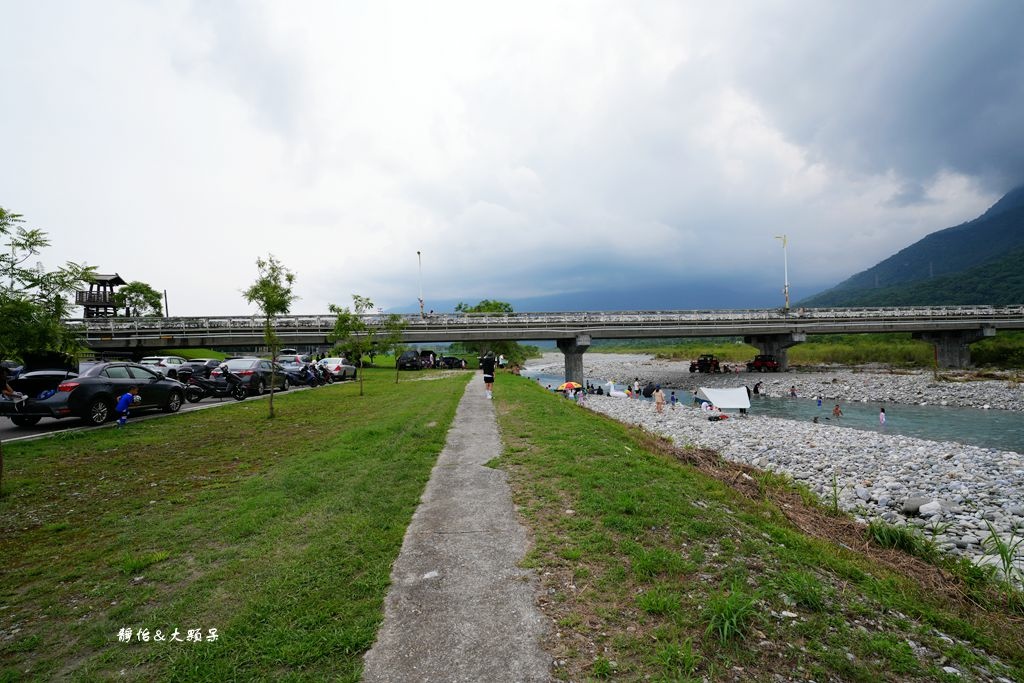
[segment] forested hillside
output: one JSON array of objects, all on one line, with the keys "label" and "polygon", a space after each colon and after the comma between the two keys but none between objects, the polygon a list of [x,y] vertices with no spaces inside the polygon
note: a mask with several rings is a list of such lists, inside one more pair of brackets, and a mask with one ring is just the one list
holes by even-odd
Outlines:
[{"label": "forested hillside", "polygon": [[831,289],[800,302],[804,306],[921,305],[944,304],[1003,304],[1024,302],[1024,185],[1007,194],[980,217],[964,224],[933,233],[869,269],[855,275]]}]

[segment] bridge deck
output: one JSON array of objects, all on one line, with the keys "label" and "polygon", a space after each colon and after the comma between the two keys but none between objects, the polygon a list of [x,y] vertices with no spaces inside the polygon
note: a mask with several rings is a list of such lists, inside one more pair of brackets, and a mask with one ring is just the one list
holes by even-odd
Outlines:
[{"label": "bridge deck", "polygon": [[[1005,306],[795,309],[787,312],[778,309],[521,313],[495,314],[490,313],[402,315],[404,342],[425,342],[562,339],[584,334],[596,338],[739,336],[794,333],[821,334],[876,332],[934,332],[984,329],[1024,329],[1024,306]],[[68,327],[80,333],[85,344],[95,349],[230,346],[262,343],[264,320],[257,316],[219,316],[213,317],[77,319],[64,321]],[[298,315],[275,317],[274,328],[285,344],[326,344],[334,328],[334,315]],[[383,313],[363,316],[370,326],[382,325],[386,317]]]}]

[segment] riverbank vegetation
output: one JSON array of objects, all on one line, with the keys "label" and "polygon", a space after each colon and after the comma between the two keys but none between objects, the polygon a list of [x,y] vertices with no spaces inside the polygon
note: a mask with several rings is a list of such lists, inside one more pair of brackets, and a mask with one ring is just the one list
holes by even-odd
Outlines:
[{"label": "riverbank vegetation", "polygon": [[541,578],[541,605],[555,625],[549,641],[559,680],[771,680],[777,675],[818,680],[942,680],[1024,678],[1024,611],[1019,600],[1011,602],[977,570],[953,575],[901,552],[869,543],[864,529],[778,476],[721,461],[716,454],[674,444],[586,411],[527,380],[508,380],[499,394],[498,409],[507,451],[496,465],[510,472],[515,499],[534,534],[535,545],[526,562]]},{"label": "riverbank vegetation", "polygon": [[[901,367],[932,367],[934,363],[934,347],[929,343],[913,339],[910,334],[891,333],[885,334],[831,335],[810,335],[807,341],[789,348],[788,353],[790,365],[820,365],[824,364],[857,365],[876,363]],[[725,362],[744,363],[759,353],[756,347],[743,343],[742,338],[720,337],[700,339],[611,340],[595,342],[589,352],[648,353],[667,360],[689,360],[705,353],[713,353]],[[1024,332],[1004,331],[993,337],[974,343],[971,347],[972,360],[976,366],[1003,368],[1024,368]]]}]

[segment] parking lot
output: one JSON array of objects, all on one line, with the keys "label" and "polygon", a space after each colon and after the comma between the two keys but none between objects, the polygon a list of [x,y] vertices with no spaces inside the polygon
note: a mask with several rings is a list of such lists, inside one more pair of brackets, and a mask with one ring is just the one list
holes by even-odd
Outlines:
[{"label": "parking lot", "polygon": [[[0,418],[0,441],[6,442],[37,437],[64,431],[115,428],[116,422],[110,422],[99,427],[85,426],[81,420],[76,418],[55,419],[51,418],[44,418],[36,425],[32,427],[21,427],[14,425],[8,418]],[[197,403],[184,403],[177,414],[227,405],[232,405],[239,402],[229,398],[223,399],[207,399]],[[173,415],[159,410],[147,410],[130,418],[130,423]],[[269,394],[259,397],[248,397],[244,401],[268,400]],[[291,387],[287,393],[309,389],[311,387]]]}]

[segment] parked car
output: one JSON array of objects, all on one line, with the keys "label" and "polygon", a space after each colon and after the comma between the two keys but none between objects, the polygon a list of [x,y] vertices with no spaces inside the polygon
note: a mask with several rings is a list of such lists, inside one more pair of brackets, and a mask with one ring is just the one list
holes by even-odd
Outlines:
[{"label": "parked car", "polygon": [[179,371],[183,372],[187,371],[192,373],[199,377],[208,378],[213,369],[220,365],[223,361],[219,359],[191,359],[187,360],[183,367],[179,368]]},{"label": "parked car", "polygon": [[64,370],[43,370],[25,373],[12,383],[12,388],[25,394],[28,398],[22,402],[0,401],[0,413],[8,417],[18,426],[33,426],[43,417],[61,418],[76,417],[91,425],[100,425],[112,418],[117,399],[135,385],[142,400],[133,406],[132,411],[157,408],[170,412],[178,412],[184,400],[184,386],[178,381],[165,377],[150,367],[128,362],[102,362],[91,366],[79,374]]},{"label": "parked car", "polygon": [[424,368],[432,368],[437,367],[438,357],[433,350],[422,350],[419,352],[421,367]]},{"label": "parked car", "polygon": [[464,359],[452,356],[445,356],[440,359],[441,366],[447,369],[459,369],[466,368],[467,364]]},{"label": "parked car", "polygon": [[688,372],[712,373],[716,373],[720,371],[720,366],[718,358],[711,354],[703,354],[696,360],[691,362]]},{"label": "parked car", "polygon": [[[250,395],[262,395],[271,387],[272,375],[274,376],[274,388],[278,391],[286,391],[290,385],[284,368],[270,360],[253,357],[239,357],[226,361],[229,370],[240,377],[245,384]],[[210,375],[210,379],[220,379],[222,372],[218,369],[214,369]]]},{"label": "parked car", "polygon": [[330,372],[336,381],[342,381],[346,379],[355,379],[357,375],[357,368],[349,363],[345,358],[337,357],[331,357],[322,359],[318,361],[318,365]]},{"label": "parked car", "polygon": [[748,372],[778,372],[780,369],[780,365],[777,359],[774,355],[757,355],[754,359],[746,364]]},{"label": "parked car", "polygon": [[188,362],[185,358],[178,356],[151,356],[142,358],[138,363],[144,366],[150,367],[155,370],[163,373],[166,377],[173,378],[177,378],[177,371]]},{"label": "parked car", "polygon": [[396,360],[396,366],[398,370],[420,370],[422,367],[420,356],[418,352],[414,350],[406,350]]}]

